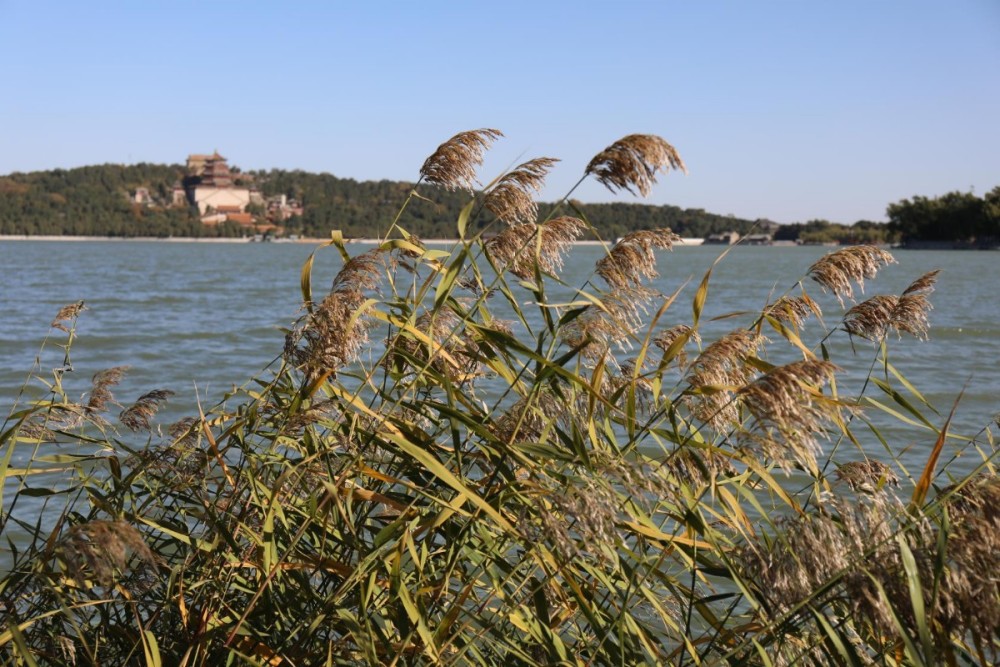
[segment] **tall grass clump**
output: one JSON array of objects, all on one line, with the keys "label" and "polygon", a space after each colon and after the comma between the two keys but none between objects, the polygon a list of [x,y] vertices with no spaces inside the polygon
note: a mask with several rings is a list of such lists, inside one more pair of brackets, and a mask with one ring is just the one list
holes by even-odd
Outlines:
[{"label": "tall grass clump", "polygon": [[[48,344],[61,346],[61,364],[50,374],[37,367],[0,429],[4,490],[0,526],[9,547],[0,584],[0,655],[6,665],[346,665],[369,664],[594,665],[991,664],[1000,658],[1000,489],[990,431],[960,439],[890,359],[890,346],[902,334],[926,338],[934,271],[899,295],[862,296],[859,290],[894,258],[883,249],[862,246],[833,251],[748,313],[734,315],[727,334],[709,338],[702,326],[713,270],[686,293],[662,294],[651,287],[659,256],[679,240],[667,229],[637,231],[610,243],[585,284],[566,285],[558,275],[573,242],[586,234],[601,239],[601,225],[567,198],[544,220],[533,199],[556,160],[536,157],[478,189],[477,167],[500,131],[485,129],[457,134],[429,156],[404,207],[423,205],[422,187],[468,189],[469,203],[455,214],[458,240],[450,251],[430,249],[397,224],[369,251],[352,254],[338,232],[323,246],[342,267],[328,290],[312,284],[313,253],[302,270],[303,307],[274,365],[214,406],[171,425],[156,420],[169,391],[155,387],[128,404],[114,395],[127,368],[113,367],[77,384],[69,357],[83,303],[59,312]],[[647,194],[658,176],[685,167],[676,150],[659,136],[630,135],[596,155],[583,172],[609,187]],[[908,470],[900,461],[902,446],[884,435],[870,415],[889,415],[918,430],[928,452],[923,470]],[[971,474],[955,477],[942,457],[946,441],[980,455],[981,463]],[[851,394],[835,350],[853,350],[870,369]],[[44,508],[26,517],[24,503]]]}]

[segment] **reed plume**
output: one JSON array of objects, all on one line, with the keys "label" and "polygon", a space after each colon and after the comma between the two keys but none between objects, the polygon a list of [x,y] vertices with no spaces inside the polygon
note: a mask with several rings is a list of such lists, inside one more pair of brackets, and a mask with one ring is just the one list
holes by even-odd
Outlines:
[{"label": "reed plume", "polygon": [[799,296],[784,296],[764,309],[763,315],[782,323],[789,323],[797,330],[811,313],[818,318],[822,318],[822,312],[819,305],[810,297],[804,293]]},{"label": "reed plume", "polygon": [[824,431],[826,422],[839,419],[841,407],[839,402],[821,393],[822,387],[833,379],[838,367],[830,362],[818,360],[804,360],[773,368],[739,390],[736,397],[753,417],[752,431],[742,435],[748,443],[762,450],[764,455],[782,465],[797,463],[809,470],[816,469],[815,455],[818,448],[813,434]]},{"label": "reed plume", "polygon": [[605,399],[614,404],[619,404],[627,395],[628,388],[631,387],[636,409],[641,413],[647,413],[655,407],[653,384],[650,380],[642,374],[645,369],[639,369],[639,375],[636,374],[636,362],[633,358],[620,363],[618,372],[605,376],[605,387],[601,387],[601,392]]},{"label": "reed plume", "polygon": [[653,249],[664,249],[671,250],[674,242],[680,241],[680,237],[675,234],[668,228],[653,230],[644,230],[631,233],[619,240],[606,256],[599,260],[596,265],[596,273],[600,276],[614,289],[624,290],[631,285],[638,285],[642,283],[643,278],[653,279],[659,276],[656,270],[656,256]]},{"label": "reed plume", "polygon": [[886,486],[899,487],[899,477],[885,464],[873,459],[863,461],[852,461],[839,466],[836,471],[837,478],[845,483],[853,490],[871,494],[883,491]]},{"label": "reed plume", "polygon": [[369,322],[356,314],[366,301],[366,291],[378,290],[382,271],[391,269],[394,259],[382,249],[376,248],[349,259],[334,278],[330,291],[312,312],[308,313],[285,337],[284,357],[299,367],[311,378],[335,371],[355,359],[368,342]]},{"label": "reed plume", "polygon": [[877,247],[868,245],[860,245],[845,248],[829,253],[813,264],[808,271],[808,275],[825,289],[831,290],[843,306],[845,298],[853,300],[854,296],[852,282],[856,282],[863,292],[865,278],[874,278],[880,268],[896,261],[891,254]]},{"label": "reed plume", "polygon": [[876,295],[850,308],[845,315],[844,322],[845,329],[852,335],[874,341],[878,341],[885,337],[892,323],[893,315],[898,303],[898,297],[890,295]]},{"label": "reed plume", "polygon": [[155,565],[156,559],[139,532],[127,522],[94,520],[72,527],[60,544],[59,553],[65,562],[68,574],[78,581],[78,586],[87,576],[99,585],[107,587],[113,584],[117,576],[125,572],[131,557],[136,557],[146,566]]},{"label": "reed plume", "polygon": [[636,195],[636,190],[644,197],[648,195],[656,181],[655,175],[660,171],[667,172],[671,169],[688,171],[675,148],[660,137],[653,135],[634,134],[626,136],[605,149],[593,158],[584,171],[586,175],[592,175],[612,192],[622,189]]},{"label": "reed plume", "polygon": [[482,374],[481,355],[470,331],[466,329],[464,320],[451,309],[443,308],[439,310],[427,311],[415,319],[412,328],[424,335],[419,337],[409,332],[401,332],[388,342],[390,352],[385,361],[386,367],[404,371],[408,366],[417,378],[424,368],[430,368],[452,381],[459,382],[471,380]]},{"label": "reed plume", "polygon": [[87,308],[82,300],[75,303],[66,305],[60,309],[50,325],[53,328],[69,333],[70,329],[62,323],[72,321]]},{"label": "reed plume", "polygon": [[692,391],[686,398],[686,402],[697,418],[719,430],[739,421],[738,407],[733,400],[734,392],[746,384],[757,371],[748,361],[765,341],[760,335],[745,329],[737,329],[709,345],[693,362],[687,381]]},{"label": "reed plume", "polygon": [[900,296],[878,295],[856,305],[845,314],[844,323],[845,328],[850,334],[874,341],[881,341],[891,329],[899,335],[906,332],[919,339],[927,339],[929,326],[928,313],[932,306],[927,295],[933,291],[938,271],[932,271],[922,276],[912,283]]},{"label": "reed plume", "polygon": [[[1000,627],[1000,581],[996,575],[1000,570],[1000,481],[995,474],[984,473],[973,479],[947,503],[953,531],[948,537],[949,566],[946,570],[941,593],[939,622],[946,628],[962,634],[971,633],[975,636],[988,637]],[[994,646],[993,659],[997,658],[997,651]]]},{"label": "reed plume", "polygon": [[496,437],[505,443],[524,442],[537,442],[541,437],[546,427],[557,418],[566,414],[566,405],[549,392],[542,392],[520,399],[506,411],[491,426],[491,430]]},{"label": "reed plume", "polygon": [[541,225],[526,223],[511,226],[484,243],[486,250],[499,266],[520,278],[527,280],[533,278],[536,265],[541,272],[556,274],[563,266],[563,254],[582,233],[586,225],[576,217],[562,216],[548,221]]},{"label": "reed plume", "polygon": [[484,196],[484,205],[502,221],[510,225],[534,222],[537,215],[537,204],[533,196],[540,191],[547,173],[558,160],[544,157],[527,161],[502,177],[497,182]]},{"label": "reed plume", "polygon": [[331,288],[331,292],[357,292],[365,290],[377,290],[380,284],[383,271],[392,271],[392,256],[380,248],[376,248],[348,259],[334,278]]},{"label": "reed plume", "polygon": [[[824,512],[777,522],[783,530],[774,539],[764,542],[747,544],[741,552],[740,559],[749,578],[757,584],[758,593],[768,601],[772,616],[777,617],[814,596],[817,591],[829,590],[831,583],[839,582],[847,593],[845,602],[857,612],[863,609],[869,617],[890,618],[891,613],[879,596],[876,583],[863,571],[867,564],[891,570],[899,562],[894,540],[895,531],[889,506],[885,501],[852,505],[836,499],[829,507],[835,514]],[[840,591],[835,587],[831,596]]]},{"label": "reed plume", "polygon": [[169,390],[158,389],[145,393],[132,405],[122,411],[119,416],[119,421],[134,433],[141,430],[149,431],[150,427],[150,420],[158,411],[160,403],[165,401],[175,393]]},{"label": "reed plume", "polygon": [[199,419],[192,417],[185,417],[169,425],[168,430],[168,434],[173,438],[176,443],[191,444],[197,441],[199,428],[201,423]]},{"label": "reed plume", "polygon": [[704,450],[691,446],[684,446],[672,453],[664,464],[664,471],[679,484],[698,486],[714,484],[716,480],[722,477],[734,477],[737,472],[729,457],[720,452],[709,450]]},{"label": "reed plume", "polygon": [[615,346],[622,350],[630,348],[632,335],[642,326],[642,317],[650,300],[657,294],[653,291],[641,286],[635,286],[625,291],[618,291],[602,295],[599,305],[589,305],[583,308],[580,314],[562,327],[559,333],[560,339],[569,346],[579,348],[581,354],[587,361],[594,362],[605,358],[612,364],[616,363],[614,356],[609,354],[611,347]]},{"label": "reed plume", "polygon": [[686,367],[687,359],[685,348],[689,342],[693,341],[697,344],[701,345],[701,338],[698,332],[688,325],[681,324],[670,328],[657,334],[653,339],[653,344],[663,351],[666,360],[672,349],[676,344],[675,352],[671,359],[676,360],[679,367]]},{"label": "reed plume", "polygon": [[97,372],[92,379],[92,387],[86,408],[90,412],[104,412],[110,404],[115,403],[110,387],[118,385],[129,368],[128,366],[117,366]]},{"label": "reed plume", "polygon": [[482,164],[483,154],[495,140],[504,135],[498,130],[485,128],[477,130],[461,132],[439,146],[433,154],[427,158],[420,170],[421,176],[429,183],[440,185],[450,190],[465,189],[472,191],[477,183],[476,176],[476,168]]},{"label": "reed plume", "polygon": [[892,315],[891,325],[898,333],[907,332],[919,339],[927,340],[929,327],[928,314],[932,306],[927,296],[933,291],[939,270],[934,270],[923,275],[908,286],[899,298]]}]

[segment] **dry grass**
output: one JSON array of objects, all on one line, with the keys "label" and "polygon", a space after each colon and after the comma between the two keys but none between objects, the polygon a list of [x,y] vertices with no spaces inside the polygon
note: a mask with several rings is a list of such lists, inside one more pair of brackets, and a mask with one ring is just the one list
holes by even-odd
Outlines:
[{"label": "dry grass", "polygon": [[533,197],[541,190],[546,174],[559,161],[551,158],[536,158],[520,165],[500,178],[497,182],[484,196],[484,205],[502,221],[510,225],[526,223],[534,223],[537,216],[537,204]]},{"label": "dry grass", "polygon": [[75,303],[66,305],[61,308],[49,326],[65,332],[69,332],[69,328],[63,322],[73,322],[86,308],[83,300]]},{"label": "dry grass", "polygon": [[92,379],[92,386],[86,409],[92,412],[105,412],[109,405],[115,404],[114,398],[110,388],[120,383],[129,368],[128,366],[117,366],[95,373]]},{"label": "dry grass", "polygon": [[146,393],[141,396],[131,405],[122,410],[119,416],[119,421],[127,428],[132,431],[148,431],[150,427],[150,420],[157,412],[161,403],[166,400],[175,393],[170,390],[158,389]]},{"label": "dry grass", "polygon": [[874,278],[880,268],[888,263],[895,263],[895,259],[886,251],[874,246],[852,246],[829,253],[812,265],[807,274],[825,289],[830,290],[843,305],[845,299],[854,300],[853,284],[856,283],[863,291],[865,279]]},{"label": "dry grass", "polygon": [[562,216],[548,221],[541,225],[526,223],[511,226],[485,242],[484,247],[499,267],[522,279],[530,279],[534,277],[536,268],[542,272],[552,274],[561,270],[564,254],[585,229],[584,223],[577,218]]},{"label": "dry grass", "polygon": [[756,372],[755,367],[747,361],[755,355],[764,341],[760,335],[745,329],[738,329],[712,343],[693,361],[687,381],[694,392],[685,398],[696,418],[720,430],[739,422],[738,406],[733,400],[736,392],[750,381]]},{"label": "dry grass", "polygon": [[633,286],[641,286],[647,280],[655,279],[659,275],[656,270],[656,257],[655,250],[660,249],[670,250],[675,242],[679,242],[681,238],[668,229],[635,231],[621,238],[604,258],[599,260],[596,267],[596,274],[605,280],[613,290],[626,290]]},{"label": "dry grass", "polygon": [[593,176],[612,191],[622,189],[647,197],[656,181],[656,174],[661,171],[665,173],[672,169],[687,172],[686,168],[676,149],[663,139],[654,135],[634,134],[626,136],[605,149],[594,157],[586,168],[585,173]]},{"label": "dry grass", "polygon": [[471,131],[461,132],[442,144],[437,149],[424,163],[420,170],[420,175],[426,182],[442,186],[449,189],[462,189],[473,190],[478,181],[476,179],[476,170],[482,163],[484,153],[495,140],[503,136],[499,130],[491,129],[480,129]]}]

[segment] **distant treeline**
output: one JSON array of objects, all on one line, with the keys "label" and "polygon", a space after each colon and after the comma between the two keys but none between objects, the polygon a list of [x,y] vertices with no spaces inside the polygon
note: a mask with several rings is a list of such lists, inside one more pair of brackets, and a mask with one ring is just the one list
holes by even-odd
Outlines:
[{"label": "distant treeline", "polygon": [[[200,223],[196,208],[170,206],[173,185],[183,179],[185,169],[178,165],[137,164],[128,166],[106,165],[28,173],[16,173],[0,177],[0,234],[128,236],[236,236],[247,233],[234,224],[208,228]],[[414,184],[390,181],[364,181],[299,171],[272,170],[240,173],[241,181],[254,183],[265,197],[283,194],[302,203],[305,212],[284,222],[286,233],[312,237],[326,237],[332,229],[341,229],[348,238],[374,237],[386,231]],[[754,221],[672,206],[615,203],[585,205],[583,212],[604,238],[612,239],[633,230],[669,227],[682,236],[701,236],[731,230],[747,234],[754,226]],[[420,197],[413,199],[398,222],[405,228],[423,238],[447,238],[455,236],[455,213],[468,201],[468,193],[448,191],[434,186],[421,186]],[[132,196],[137,188],[145,188],[156,205],[133,204]],[[487,211],[475,220],[480,229],[494,220]],[[572,202],[563,207],[566,214],[577,215]],[[541,204],[540,215],[546,215],[553,205]]]},{"label": "distant treeline", "polygon": [[890,220],[888,228],[904,242],[943,242],[964,244],[981,247],[995,247],[1000,245],[1000,186],[996,186],[981,198],[972,193],[952,192],[939,197],[930,198],[918,196],[888,206],[887,213]]},{"label": "distant treeline", "polygon": [[[348,238],[377,237],[387,230],[413,187],[413,183],[384,180],[363,181],[300,171],[271,170],[248,172],[265,197],[282,194],[301,202],[304,213],[285,222],[286,232],[309,237],[326,237],[331,229],[341,229]],[[668,227],[682,236],[699,237],[730,230],[747,234],[755,225],[754,221],[710,213],[703,210],[629,203],[583,204],[571,202],[563,206],[562,214],[577,215],[584,214],[604,239],[612,239],[632,231]],[[422,238],[451,238],[455,236],[455,215],[468,201],[469,193],[426,185],[419,188],[420,197],[411,201],[399,219],[400,226]],[[473,222],[481,230],[494,222],[493,216],[483,209]],[[542,203],[538,214],[544,218],[554,205]]]},{"label": "distant treeline", "polygon": [[181,166],[139,164],[130,166],[114,165],[89,166],[67,170],[60,169],[29,173],[16,173],[0,177],[0,234],[112,236],[123,237],[146,236],[226,236],[239,234],[233,226],[207,227],[200,222],[196,209],[185,207],[172,208],[164,206],[149,207],[132,203],[131,196],[137,188],[146,187],[154,198],[164,203],[170,202],[172,185],[184,174]]},{"label": "distant treeline", "polygon": [[[102,165],[0,176],[0,234],[54,235],[137,236],[237,236],[248,233],[233,223],[210,227],[200,224],[196,208],[170,206],[173,186],[184,178],[183,166],[144,164],[130,165]],[[253,182],[265,197],[283,194],[302,203],[303,213],[284,222],[287,234],[325,238],[332,229],[341,229],[348,238],[375,237],[385,232],[412,188],[412,183],[383,180],[360,182],[352,179],[300,171],[273,170],[248,172],[237,175],[245,183]],[[862,220],[848,226],[821,220],[779,226],[774,238],[809,243],[848,243],[928,240],[985,243],[1000,237],[1000,186],[981,198],[969,193],[952,193],[936,198],[916,197],[888,206],[889,225]],[[668,227],[685,237],[702,237],[731,230],[743,234],[766,231],[770,223],[666,205],[658,206],[634,203],[578,204],[572,201],[563,207],[563,214],[584,215],[607,240],[632,231]],[[447,238],[455,236],[455,212],[467,202],[468,194],[424,185],[398,221],[403,227],[423,238]],[[131,197],[137,188],[146,188],[155,205],[135,204]],[[481,229],[494,221],[486,211],[474,221]],[[548,215],[553,205],[542,203],[539,215]]]}]

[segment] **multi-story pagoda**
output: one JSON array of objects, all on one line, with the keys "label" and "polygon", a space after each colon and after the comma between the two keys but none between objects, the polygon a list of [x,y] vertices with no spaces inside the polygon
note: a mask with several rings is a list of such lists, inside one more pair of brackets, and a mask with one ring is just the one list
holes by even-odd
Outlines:
[{"label": "multi-story pagoda", "polygon": [[193,205],[197,206],[201,215],[211,214],[244,213],[249,203],[263,203],[260,194],[256,190],[235,186],[233,176],[224,157],[216,151],[212,155],[200,154],[192,154],[187,157],[187,175],[184,181],[184,188],[189,202]]},{"label": "multi-story pagoda", "polygon": [[201,180],[201,185],[208,187],[227,188],[232,186],[232,176],[225,158],[216,152],[205,160],[204,165],[199,175]]}]

